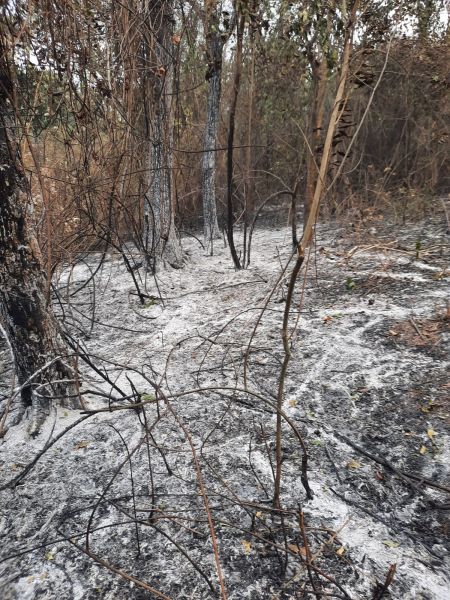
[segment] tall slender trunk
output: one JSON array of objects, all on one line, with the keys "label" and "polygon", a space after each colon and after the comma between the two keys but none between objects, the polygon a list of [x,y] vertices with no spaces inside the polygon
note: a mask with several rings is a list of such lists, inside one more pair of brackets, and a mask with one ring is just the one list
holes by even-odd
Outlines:
[{"label": "tall slender trunk", "polygon": [[314,58],[311,60],[312,76],[312,91],[313,95],[311,116],[309,128],[309,148],[307,149],[306,164],[306,186],[304,208],[304,227],[307,223],[314,195],[318,173],[318,165],[320,162],[320,154],[318,147],[323,137],[323,124],[327,78],[327,69],[326,60],[323,56],[319,63]]},{"label": "tall slender trunk", "polygon": [[356,18],[356,15],[360,5],[360,0],[355,0],[350,13],[344,39],[343,46],[339,84],[336,93],[332,110],[329,119],[320,161],[320,165],[313,197],[307,221],[304,226],[302,238],[299,244],[299,255],[304,254],[305,250],[311,242],[313,235],[314,227],[323,193],[326,188],[325,183],[331,155],[333,139],[346,105],[345,96],[349,73],[351,52],[353,47],[353,30]]},{"label": "tall slender trunk", "polygon": [[206,24],[209,29],[207,36],[208,69],[206,77],[208,84],[208,93],[206,123],[204,137],[204,150],[202,158],[202,191],[205,247],[207,252],[213,254],[213,240],[220,238],[220,234],[217,217],[216,192],[216,154],[215,150],[217,138],[221,92],[221,77],[223,42],[217,26],[217,18],[211,17],[210,22]]},{"label": "tall slender trunk", "polygon": [[241,16],[238,21],[237,30],[237,39],[233,90],[233,94],[230,108],[228,137],[227,148],[227,237],[233,262],[237,270],[242,268],[240,260],[237,254],[234,242],[234,225],[233,202],[233,159],[234,137],[236,112],[242,69],[242,51],[245,22],[245,17]]},{"label": "tall slender trunk", "polygon": [[40,425],[49,412],[53,400],[61,401],[65,398],[66,404],[77,405],[76,399],[67,400],[67,393],[74,391],[68,379],[71,370],[64,362],[67,352],[59,331],[58,325],[45,296],[46,282],[41,255],[28,218],[29,191],[21,162],[19,146],[17,140],[17,128],[15,100],[15,77],[11,68],[9,34],[0,25],[0,247],[0,327],[7,340],[13,356],[22,404],[20,417],[26,407],[33,407],[32,431],[36,434]]},{"label": "tall slender trunk", "polygon": [[[255,203],[254,199],[255,195],[255,189],[253,173],[253,133],[254,123],[255,101],[255,39],[256,29],[250,21],[249,28],[249,40],[248,44],[249,68],[248,103],[247,144],[245,160],[244,197],[244,229],[243,258],[242,263],[244,268],[249,266],[250,262],[250,253],[247,244],[247,233],[254,213]],[[256,14],[256,3],[254,2],[252,8],[252,13]]]},{"label": "tall slender trunk", "polygon": [[[282,447],[282,416],[281,412],[284,400],[286,378],[291,357],[291,342],[288,329],[290,313],[296,282],[304,262],[306,250],[310,245],[313,238],[315,224],[325,185],[324,184],[329,164],[333,138],[345,105],[345,97],[349,74],[351,52],[353,47],[353,31],[356,19],[356,15],[360,5],[360,0],[355,0],[350,14],[347,18],[347,23],[343,45],[340,79],[334,100],[334,104],[329,119],[316,184],[307,222],[305,223],[302,237],[297,246],[297,258],[290,278],[283,319],[282,337],[284,353],[283,363],[278,384],[275,451],[276,458],[273,505],[279,509],[281,505]],[[307,466],[308,456],[306,446],[302,443],[303,452],[302,465],[302,482],[306,490],[308,499],[312,497],[307,476]]]},{"label": "tall slender trunk", "polygon": [[149,258],[149,267],[154,271],[160,263],[166,263],[175,268],[181,268],[183,264],[183,254],[174,223],[173,120],[172,94],[173,88],[173,45],[172,41],[173,25],[173,9],[171,0],[151,0],[148,16],[148,33],[145,41],[147,78],[150,90],[147,96],[151,106],[147,107],[150,120],[149,185],[145,200],[144,214],[145,220],[145,243]]}]

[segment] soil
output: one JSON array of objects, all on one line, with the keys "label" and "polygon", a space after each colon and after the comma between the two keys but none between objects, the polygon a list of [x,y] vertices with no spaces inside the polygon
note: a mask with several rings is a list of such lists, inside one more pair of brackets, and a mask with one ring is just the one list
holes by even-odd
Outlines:
[{"label": "soil", "polygon": [[[276,413],[274,409],[283,357],[281,330],[290,270],[290,232],[284,227],[255,231],[250,268],[235,272],[227,249],[219,240],[212,256],[206,256],[195,237],[182,239],[188,262],[183,270],[161,270],[154,279],[139,267],[133,271],[146,303],[140,304],[130,273],[119,256],[90,254],[57,273],[55,308],[76,346],[86,413],[56,407],[37,438],[26,435],[26,422],[10,427],[1,440],[0,595],[3,600],[60,599],[134,599],[164,597],[180,600],[221,597],[216,565],[219,560],[226,597],[235,600],[310,598],[376,598],[442,600],[450,598],[450,515],[449,252],[450,242],[445,222],[435,218],[401,227],[380,221],[369,228],[318,225],[314,248],[298,281],[289,323],[292,353],[285,385],[282,458],[281,509],[273,508]],[[14,386],[7,345],[0,347],[0,391],[5,405]],[[314,498],[308,499],[301,477],[303,452],[294,428],[300,433],[308,449],[308,479]],[[139,264],[140,257],[128,247],[130,264]],[[213,527],[219,559],[214,557]]]}]

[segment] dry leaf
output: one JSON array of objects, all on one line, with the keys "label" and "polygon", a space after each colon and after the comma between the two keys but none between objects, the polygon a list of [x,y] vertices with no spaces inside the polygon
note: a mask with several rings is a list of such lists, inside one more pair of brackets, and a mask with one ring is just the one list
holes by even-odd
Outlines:
[{"label": "dry leaf", "polygon": [[400,334],[394,330],[389,330],[388,333],[389,335],[393,336],[397,336]]},{"label": "dry leaf", "polygon": [[341,546],[341,547],[337,549],[336,554],[339,556],[343,556],[345,554],[346,550],[344,546]]},{"label": "dry leaf", "polygon": [[174,34],[172,37],[172,42],[175,44],[179,44],[181,41],[181,35],[179,34]]},{"label": "dry leaf", "polygon": [[419,451],[421,455],[422,455],[426,454],[428,450],[426,446],[423,445],[421,446]]},{"label": "dry leaf", "polygon": [[291,407],[295,407],[297,404],[297,400],[295,399],[291,399],[289,400],[289,404]]},{"label": "dry leaf", "polygon": [[390,540],[383,540],[383,542],[382,543],[389,548],[396,548],[400,546],[400,544],[401,543]]},{"label": "dry leaf", "polygon": [[436,432],[431,428],[430,427],[427,431],[427,435],[432,442],[434,442],[434,437],[436,434]]},{"label": "dry leaf", "polygon": [[328,315],[327,315],[323,317],[323,322],[326,323],[331,322],[333,319],[334,318]]},{"label": "dry leaf", "polygon": [[85,440],[81,440],[75,445],[74,449],[77,450],[85,448],[88,446],[89,442]]},{"label": "dry leaf", "polygon": [[245,554],[250,554],[251,550],[251,544],[250,542],[246,540],[242,540],[242,546],[243,544]]},{"label": "dry leaf", "polygon": [[352,469],[357,469],[362,467],[362,464],[359,462],[355,460],[351,460],[346,464],[347,468]]},{"label": "dry leaf", "polygon": [[448,274],[445,269],[442,271],[440,271],[440,272],[433,275],[433,279],[437,280],[441,280],[447,277],[448,275]]},{"label": "dry leaf", "polygon": [[299,554],[303,556],[306,556],[306,548],[304,547],[299,547],[298,545],[294,544],[288,544],[288,549],[292,552],[296,554]]}]

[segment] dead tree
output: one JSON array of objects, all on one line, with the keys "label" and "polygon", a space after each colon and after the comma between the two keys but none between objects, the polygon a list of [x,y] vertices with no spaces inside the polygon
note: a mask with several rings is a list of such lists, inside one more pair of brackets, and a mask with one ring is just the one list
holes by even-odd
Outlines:
[{"label": "dead tree", "polygon": [[29,221],[29,192],[21,161],[17,132],[15,75],[12,66],[10,36],[7,25],[0,26],[0,324],[13,356],[22,405],[19,414],[20,418],[28,407],[32,407],[32,432],[37,432],[40,424],[49,411],[53,400],[62,401],[73,406],[77,403],[73,394],[68,402],[68,393],[72,391],[69,380],[70,370],[65,359],[67,355],[57,322],[45,297],[46,281],[40,252]]}]

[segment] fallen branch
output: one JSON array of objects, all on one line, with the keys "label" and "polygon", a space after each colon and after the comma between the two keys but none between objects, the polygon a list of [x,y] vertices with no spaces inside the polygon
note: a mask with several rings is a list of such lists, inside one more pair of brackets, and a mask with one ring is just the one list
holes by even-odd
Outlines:
[{"label": "fallen branch", "polygon": [[441,485],[420,476],[407,473],[398,469],[391,463],[385,459],[377,456],[365,450],[343,434],[337,433],[336,435],[360,453],[368,458],[389,469],[409,485],[417,491],[423,492],[418,485],[414,484],[411,480],[415,480],[422,484],[441,490],[450,494],[450,488]]},{"label": "fallen branch", "polygon": [[[116,567],[100,557],[78,544],[72,539],[64,536],[67,541],[81,552],[85,554],[96,563],[104,567],[110,571],[118,575],[123,579],[149,592],[158,598],[165,600],[171,600],[171,598],[160,592],[145,582],[117,567]],[[57,531],[62,535],[65,535],[59,530]]]}]

